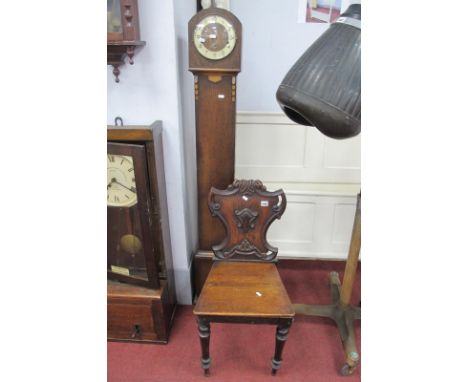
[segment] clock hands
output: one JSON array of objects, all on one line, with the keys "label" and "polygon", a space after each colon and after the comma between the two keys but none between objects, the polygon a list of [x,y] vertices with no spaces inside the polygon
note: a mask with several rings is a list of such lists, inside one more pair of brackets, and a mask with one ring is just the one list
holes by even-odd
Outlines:
[{"label": "clock hands", "polygon": [[111,187],[112,183],[115,183],[121,186],[134,193],[136,193],[136,189],[133,187],[130,188],[123,184],[118,181],[117,180],[116,178],[112,178],[110,183],[107,186],[108,190]]},{"label": "clock hands", "polygon": [[130,191],[134,193],[136,193],[136,189],[133,187],[130,188],[121,183],[117,181],[114,182],[116,183]]}]

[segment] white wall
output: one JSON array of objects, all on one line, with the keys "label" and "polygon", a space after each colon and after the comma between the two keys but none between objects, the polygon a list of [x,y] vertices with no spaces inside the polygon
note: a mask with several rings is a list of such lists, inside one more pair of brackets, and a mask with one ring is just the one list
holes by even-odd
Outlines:
[{"label": "white wall", "polygon": [[236,137],[236,175],[245,178],[259,178],[266,182],[285,183],[298,183],[311,189],[318,188],[318,184],[323,185],[327,184],[330,190],[336,189],[335,184],[360,184],[360,135],[344,140],[338,140],[329,138],[320,133],[317,129],[297,124],[281,113],[239,112],[237,116]]},{"label": "white wall", "polygon": [[176,0],[175,6],[176,39],[178,58],[178,71],[180,91],[180,101],[182,117],[182,124],[186,174],[187,210],[187,215],[189,223],[189,229],[188,233],[191,246],[191,252],[189,256],[196,251],[198,244],[198,225],[197,174],[196,151],[195,110],[195,103],[193,95],[194,83],[193,74],[188,71],[188,22],[196,12],[196,2]]},{"label": "white wall", "polygon": [[190,241],[186,188],[183,136],[181,120],[180,95],[177,61],[176,37],[173,0],[139,0],[139,9],[141,37],[147,44],[135,57],[135,64],[121,66],[120,83],[115,83],[112,73],[112,68],[108,66],[108,97],[107,124],[113,124],[115,116],[121,116],[127,125],[138,124],[147,125],[156,120],[162,120],[166,183],[168,201],[172,248],[178,303],[191,304],[191,294],[189,262],[192,245]]},{"label": "white wall", "polygon": [[[299,0],[231,0],[230,9],[241,21],[243,28],[242,70],[238,77],[238,92],[237,103],[239,111],[258,111],[267,112],[280,110],[275,98],[276,90],[289,69],[311,44],[328,28],[328,24],[312,23],[297,23],[297,17]],[[348,4],[357,1],[349,0],[342,0],[342,7],[346,8]]]},{"label": "white wall", "polygon": [[[271,240],[280,247],[280,252],[287,257],[332,258],[345,258],[348,242],[342,240],[350,235],[356,194],[360,187],[360,138],[343,141],[334,141],[324,137],[314,129],[298,126],[292,128],[277,104],[275,93],[282,79],[297,59],[329,25],[297,23],[297,0],[231,0],[230,9],[240,20],[243,26],[242,70],[238,77],[238,92],[237,103],[238,117],[236,145],[236,178],[256,178],[265,180],[269,188],[283,187],[291,202],[286,214],[279,224],[282,234],[273,226]],[[187,206],[186,217],[189,223],[187,234],[189,246],[194,252],[198,238],[196,166],[195,120],[193,86],[193,76],[188,70],[188,36],[187,23],[196,12],[195,1],[175,0],[175,15],[180,93],[181,116],[185,157]],[[302,207],[306,211],[314,211],[314,219],[301,219]],[[265,129],[269,132],[267,140],[263,140]],[[344,8],[349,1],[343,0]],[[299,155],[291,156],[291,152]]]},{"label": "white wall", "polygon": [[[323,136],[315,128],[296,125],[284,116],[276,100],[275,94],[280,83],[290,68],[311,44],[328,28],[329,24],[297,23],[299,0],[231,0],[231,10],[241,21],[243,28],[242,70],[238,77],[236,149],[236,167],[235,176],[239,178],[257,178],[263,180],[269,189],[284,188],[288,199],[288,207],[281,221],[274,223],[268,236],[273,245],[278,245],[280,257],[322,258],[335,259],[346,258],[351,234],[356,196],[360,188],[360,136],[350,139],[337,141]],[[342,0],[344,10],[354,1]]]},{"label": "white wall", "polygon": [[276,90],[289,69],[311,44],[317,38],[328,28],[327,24],[297,23],[297,0],[232,0],[230,4],[231,10],[241,21],[243,28],[242,70],[238,77],[238,111],[281,111],[275,98]]},{"label": "white wall", "polygon": [[357,194],[360,188],[360,135],[346,140],[336,140],[326,137],[316,129],[294,123],[281,113],[239,112],[237,116],[236,147],[236,162],[235,173],[237,178],[254,179],[261,179],[269,190],[284,189],[287,199],[287,207],[280,221],[273,223],[267,237],[271,243],[279,248],[279,258],[301,258],[344,259],[347,255],[352,228]]}]

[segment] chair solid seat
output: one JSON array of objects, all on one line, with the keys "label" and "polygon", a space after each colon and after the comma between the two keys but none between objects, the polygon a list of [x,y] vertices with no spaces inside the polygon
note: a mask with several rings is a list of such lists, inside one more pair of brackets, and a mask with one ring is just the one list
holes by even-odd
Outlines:
[{"label": "chair solid seat", "polygon": [[223,262],[217,261],[213,265],[205,283],[194,310],[194,315],[217,316],[261,317],[294,317],[294,310],[279,275],[275,263],[243,262]]},{"label": "chair solid seat", "polygon": [[225,227],[226,235],[222,242],[212,247],[216,259],[205,282],[194,310],[197,320],[202,351],[201,366],[208,376],[211,363],[209,348],[211,323],[229,323],[268,324],[277,326],[274,357],[271,361],[272,375],[281,367],[282,353],[295,312],[284,287],[274,261],[278,252],[277,248],[269,244],[266,238],[267,230],[273,221],[280,218],[286,207],[286,197],[283,190],[269,192],[260,180],[237,180],[224,191],[211,187],[208,205],[213,216],[219,218]]}]

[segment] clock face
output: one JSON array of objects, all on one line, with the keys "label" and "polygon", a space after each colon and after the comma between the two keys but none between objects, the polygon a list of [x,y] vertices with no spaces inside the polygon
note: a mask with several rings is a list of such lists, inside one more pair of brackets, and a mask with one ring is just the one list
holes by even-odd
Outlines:
[{"label": "clock face", "polygon": [[234,48],[236,43],[236,33],[234,27],[223,17],[213,15],[205,18],[200,21],[195,28],[193,36],[193,41],[196,48],[199,53],[206,58],[213,60],[219,60],[224,58],[230,54]]},{"label": "clock face", "polygon": [[130,156],[107,154],[107,205],[111,207],[131,207],[137,203],[137,194],[134,169],[133,162],[133,158]]}]

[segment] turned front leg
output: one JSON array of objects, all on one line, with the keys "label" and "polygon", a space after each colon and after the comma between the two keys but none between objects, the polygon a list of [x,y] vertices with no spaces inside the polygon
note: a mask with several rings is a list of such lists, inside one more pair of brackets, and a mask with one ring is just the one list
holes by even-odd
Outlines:
[{"label": "turned front leg", "polygon": [[209,376],[209,371],[211,360],[209,353],[210,331],[210,324],[208,320],[202,318],[198,318],[198,328],[201,345],[202,353],[201,361],[201,365],[204,371],[205,376]]},{"label": "turned front leg", "polygon": [[291,321],[284,323],[277,325],[276,335],[275,352],[274,356],[272,360],[272,375],[276,375],[277,370],[280,368],[282,359],[282,352],[286,341],[290,326],[292,322]]}]

